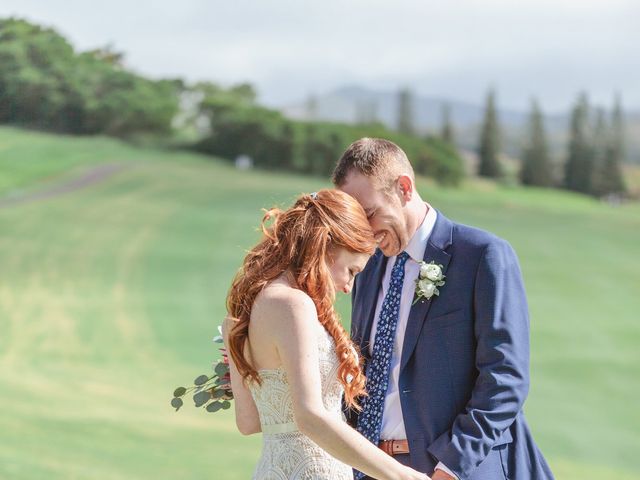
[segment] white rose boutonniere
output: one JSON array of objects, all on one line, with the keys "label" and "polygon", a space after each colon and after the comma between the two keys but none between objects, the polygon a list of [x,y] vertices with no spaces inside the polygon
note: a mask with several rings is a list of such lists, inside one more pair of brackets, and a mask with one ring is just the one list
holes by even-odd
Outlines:
[{"label": "white rose boutonniere", "polygon": [[419,276],[416,280],[416,298],[413,303],[414,305],[419,299],[427,300],[435,295],[439,295],[439,288],[445,284],[445,276],[442,272],[442,265],[436,264],[432,261],[428,263],[423,261],[420,265],[420,271]]}]

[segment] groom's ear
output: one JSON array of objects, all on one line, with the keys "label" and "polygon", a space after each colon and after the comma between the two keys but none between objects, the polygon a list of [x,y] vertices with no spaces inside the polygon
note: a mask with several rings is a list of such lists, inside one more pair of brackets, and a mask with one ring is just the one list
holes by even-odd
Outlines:
[{"label": "groom's ear", "polygon": [[406,175],[402,175],[398,177],[397,184],[399,192],[404,202],[409,202],[413,196],[414,190],[412,178]]}]

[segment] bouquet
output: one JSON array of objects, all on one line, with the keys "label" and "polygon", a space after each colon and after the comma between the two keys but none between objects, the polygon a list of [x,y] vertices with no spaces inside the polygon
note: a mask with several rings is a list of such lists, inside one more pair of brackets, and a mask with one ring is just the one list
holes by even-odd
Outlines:
[{"label": "bouquet", "polygon": [[[185,387],[179,387],[174,390],[171,405],[177,412],[183,405],[183,397],[189,393],[193,393],[193,400],[196,408],[205,408],[207,412],[215,412],[219,410],[225,410],[230,408],[230,402],[233,398],[233,393],[231,388],[228,355],[225,348],[219,348],[222,358],[213,364],[214,375],[208,375],[204,374],[197,377],[193,382],[193,386]],[[218,327],[219,335],[214,338],[213,342],[217,344],[223,343],[221,327]]]}]

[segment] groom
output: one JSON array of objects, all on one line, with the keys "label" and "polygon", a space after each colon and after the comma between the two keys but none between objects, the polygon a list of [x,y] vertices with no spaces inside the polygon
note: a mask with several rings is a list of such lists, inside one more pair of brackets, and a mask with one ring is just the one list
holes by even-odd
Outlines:
[{"label": "groom", "polygon": [[[486,232],[453,222],[422,200],[416,189],[413,170],[404,152],[392,142],[380,139],[364,138],[353,143],[341,157],[333,173],[333,181],[337,188],[355,197],[363,207],[380,247],[358,277],[353,288],[352,336],[365,358],[368,396],[363,402],[363,411],[350,421],[361,433],[403,463],[428,474],[435,480],[542,480],[553,479],[553,475],[533,440],[522,411],[529,387],[529,318],[524,288],[516,254],[507,242]],[[428,277],[437,278],[438,267],[419,267],[422,261],[441,266],[442,279],[436,295]],[[416,280],[426,278],[418,291]]]}]

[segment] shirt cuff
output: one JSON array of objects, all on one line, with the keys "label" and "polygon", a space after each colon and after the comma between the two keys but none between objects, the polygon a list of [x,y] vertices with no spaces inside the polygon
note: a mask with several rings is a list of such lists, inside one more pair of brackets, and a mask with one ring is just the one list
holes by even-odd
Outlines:
[{"label": "shirt cuff", "polygon": [[440,462],[436,465],[435,469],[438,470],[438,469],[443,471],[454,478],[455,480],[459,480],[456,474],[454,473],[450,470],[441,462]]}]

